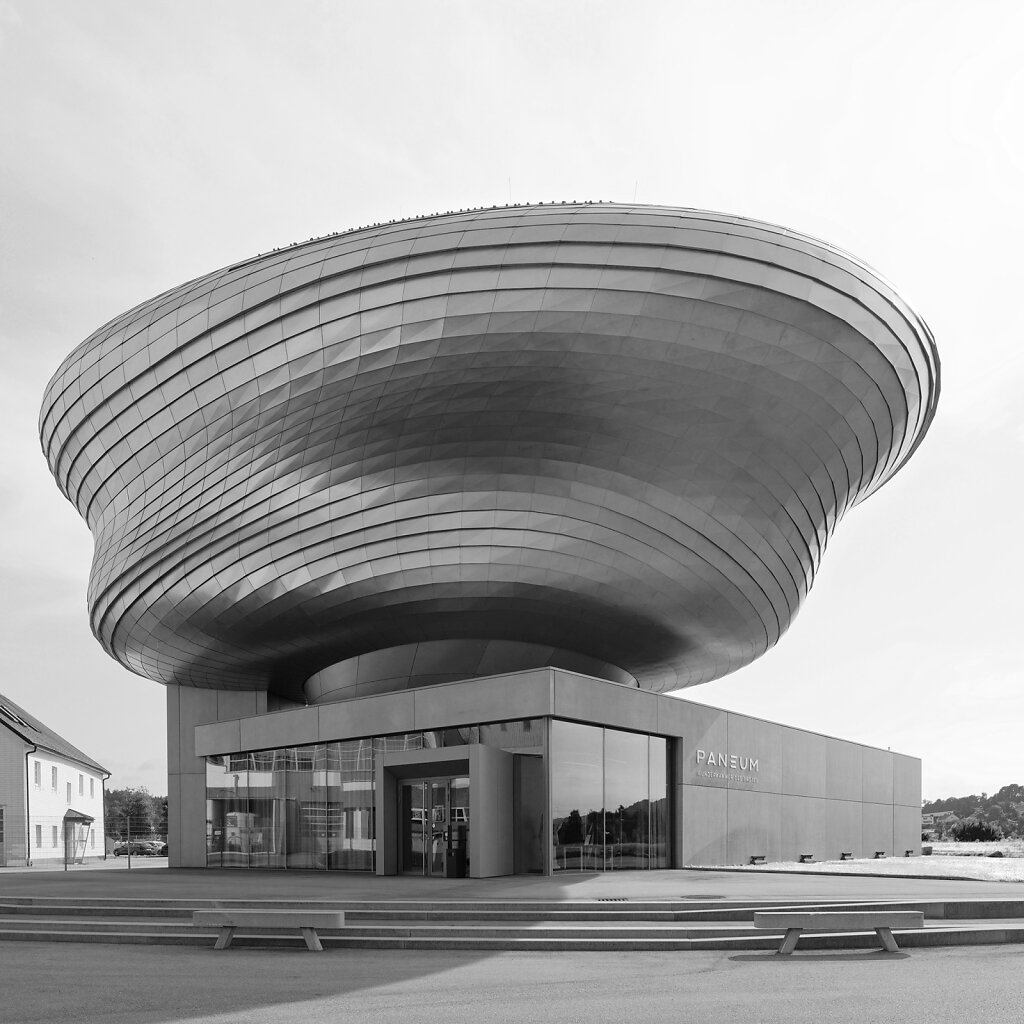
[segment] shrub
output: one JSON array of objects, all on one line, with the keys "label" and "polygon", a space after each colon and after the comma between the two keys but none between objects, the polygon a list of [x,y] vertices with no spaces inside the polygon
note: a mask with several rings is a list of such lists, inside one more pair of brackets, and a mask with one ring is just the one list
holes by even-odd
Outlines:
[{"label": "shrub", "polygon": [[1003,831],[998,825],[989,823],[974,817],[970,817],[954,824],[948,831],[949,839],[960,842],[980,842],[997,841],[1003,839]]}]

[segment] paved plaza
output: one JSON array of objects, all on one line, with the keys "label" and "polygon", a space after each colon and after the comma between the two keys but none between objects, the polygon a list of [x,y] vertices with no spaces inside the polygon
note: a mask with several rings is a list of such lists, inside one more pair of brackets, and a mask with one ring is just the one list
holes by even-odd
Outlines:
[{"label": "paved plaza", "polygon": [[848,901],[926,899],[1024,899],[1024,883],[832,874],[811,875],[769,871],[679,870],[632,872],[573,872],[553,876],[517,875],[485,879],[435,879],[410,876],[377,876],[366,873],[309,871],[271,871],[219,869],[169,869],[148,858],[135,858],[130,872],[124,858],[103,865],[75,866],[67,871],[9,868],[0,873],[0,896],[195,898],[341,900],[574,900],[619,899],[639,900],[717,898],[783,901],[809,900]]}]

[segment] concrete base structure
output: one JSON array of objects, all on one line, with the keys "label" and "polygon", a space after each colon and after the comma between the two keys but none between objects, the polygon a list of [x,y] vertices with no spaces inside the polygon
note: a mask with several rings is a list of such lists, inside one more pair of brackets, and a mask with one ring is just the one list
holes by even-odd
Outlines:
[{"label": "concrete base structure", "polygon": [[[901,855],[920,851],[921,766],[918,759],[564,671],[548,668],[270,712],[262,692],[221,692],[169,686],[170,866],[302,867],[485,877],[510,874],[651,867],[746,864],[755,856],[772,861]],[[430,811],[429,781],[433,780],[435,803]],[[635,794],[622,780],[637,779]]]}]

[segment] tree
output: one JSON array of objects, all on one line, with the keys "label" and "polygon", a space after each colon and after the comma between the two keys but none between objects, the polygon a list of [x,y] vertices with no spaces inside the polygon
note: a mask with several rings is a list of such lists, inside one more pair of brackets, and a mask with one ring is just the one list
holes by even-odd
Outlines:
[{"label": "tree", "polygon": [[153,808],[153,798],[145,787],[129,788],[107,791],[105,799],[105,827],[108,835],[125,838],[128,833],[130,819],[130,831],[133,836],[148,836],[153,830],[154,821]]},{"label": "tree", "polygon": [[952,840],[960,842],[987,842],[1000,840],[1004,837],[1001,827],[997,824],[987,822],[975,817],[971,817],[959,822],[949,829],[947,833]]},{"label": "tree", "polygon": [[[1005,837],[1016,837],[1024,835],[1024,784],[1008,784],[990,796],[984,792],[963,797],[950,797],[942,799],[924,801],[922,808],[923,813],[953,813],[958,819],[977,818],[999,826]],[[945,830],[949,836],[952,822],[946,821]]]},{"label": "tree", "polygon": [[577,809],[573,809],[561,822],[557,828],[557,837],[560,845],[566,845],[582,843],[584,834],[582,817]]}]

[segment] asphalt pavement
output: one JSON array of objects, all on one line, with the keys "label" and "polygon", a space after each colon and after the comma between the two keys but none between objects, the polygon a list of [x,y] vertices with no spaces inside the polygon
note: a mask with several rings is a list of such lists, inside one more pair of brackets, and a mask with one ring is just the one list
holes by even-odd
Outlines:
[{"label": "asphalt pavement", "polygon": [[335,950],[317,954],[301,950],[233,948],[223,952],[185,947],[4,943],[0,945],[0,1019],[6,1024],[73,1022],[77,1024],[264,1024],[307,1024],[361,1022],[399,1024],[438,1020],[458,1024],[633,1021],[654,1024],[775,1024],[858,1024],[895,1021],[905,1024],[982,1021],[986,1024],[1018,1024],[1024,1017],[1024,946],[923,949],[897,954],[867,952],[799,953],[783,958],[770,953],[503,953]]}]

